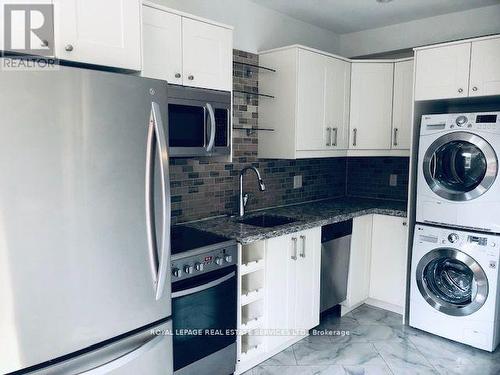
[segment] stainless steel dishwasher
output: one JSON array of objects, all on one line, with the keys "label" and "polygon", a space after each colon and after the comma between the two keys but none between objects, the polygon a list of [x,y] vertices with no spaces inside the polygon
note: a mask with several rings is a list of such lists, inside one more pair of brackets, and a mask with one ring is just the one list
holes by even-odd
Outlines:
[{"label": "stainless steel dishwasher", "polygon": [[323,312],[337,305],[346,299],[348,274],[350,254],[350,248],[352,232],[352,220],[323,226],[321,240],[322,244],[321,259],[321,283],[320,306],[320,311]]}]

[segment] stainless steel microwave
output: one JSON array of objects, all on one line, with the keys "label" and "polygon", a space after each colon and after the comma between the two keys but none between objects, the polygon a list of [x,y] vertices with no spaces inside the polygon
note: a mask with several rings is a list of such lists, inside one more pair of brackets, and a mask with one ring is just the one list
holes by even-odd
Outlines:
[{"label": "stainless steel microwave", "polygon": [[180,86],[169,85],[168,96],[168,112],[169,144],[170,156],[175,157],[204,156],[226,155],[230,154],[231,144],[230,133],[231,119],[231,93],[227,92]]}]

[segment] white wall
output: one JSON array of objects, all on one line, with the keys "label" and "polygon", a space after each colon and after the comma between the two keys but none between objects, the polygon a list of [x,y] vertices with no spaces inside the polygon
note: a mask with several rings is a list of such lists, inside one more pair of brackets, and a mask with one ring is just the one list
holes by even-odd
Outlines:
[{"label": "white wall", "polygon": [[369,30],[340,35],[340,54],[347,57],[351,57],[402,49],[459,39],[500,33],[500,4],[486,7],[443,15]]},{"label": "white wall", "polygon": [[157,3],[175,9],[234,26],[234,48],[254,53],[263,50],[297,43],[334,53],[338,53],[339,43],[338,35],[330,31],[295,19],[247,0],[151,0]]}]

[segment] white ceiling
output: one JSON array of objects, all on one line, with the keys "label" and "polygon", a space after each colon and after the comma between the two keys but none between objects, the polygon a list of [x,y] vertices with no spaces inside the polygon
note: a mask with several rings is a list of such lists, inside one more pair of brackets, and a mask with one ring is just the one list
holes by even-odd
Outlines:
[{"label": "white ceiling", "polygon": [[340,34],[370,29],[434,16],[496,4],[500,4],[500,0],[394,0],[388,3],[379,3],[375,0],[251,0],[254,2],[308,23],[327,29]]}]

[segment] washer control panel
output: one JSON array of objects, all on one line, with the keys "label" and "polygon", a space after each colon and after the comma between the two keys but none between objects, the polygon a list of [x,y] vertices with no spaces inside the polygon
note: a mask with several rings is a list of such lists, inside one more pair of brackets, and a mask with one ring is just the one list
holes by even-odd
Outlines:
[{"label": "washer control panel", "polygon": [[422,115],[421,126],[421,134],[429,134],[446,130],[460,130],[464,131],[471,130],[488,130],[500,133],[500,112],[482,112],[480,113],[458,113],[448,114],[426,115]]},{"label": "washer control panel", "polygon": [[237,244],[233,244],[197,254],[191,254],[185,257],[177,257],[171,261],[172,282],[182,280],[229,266],[237,264]]}]

